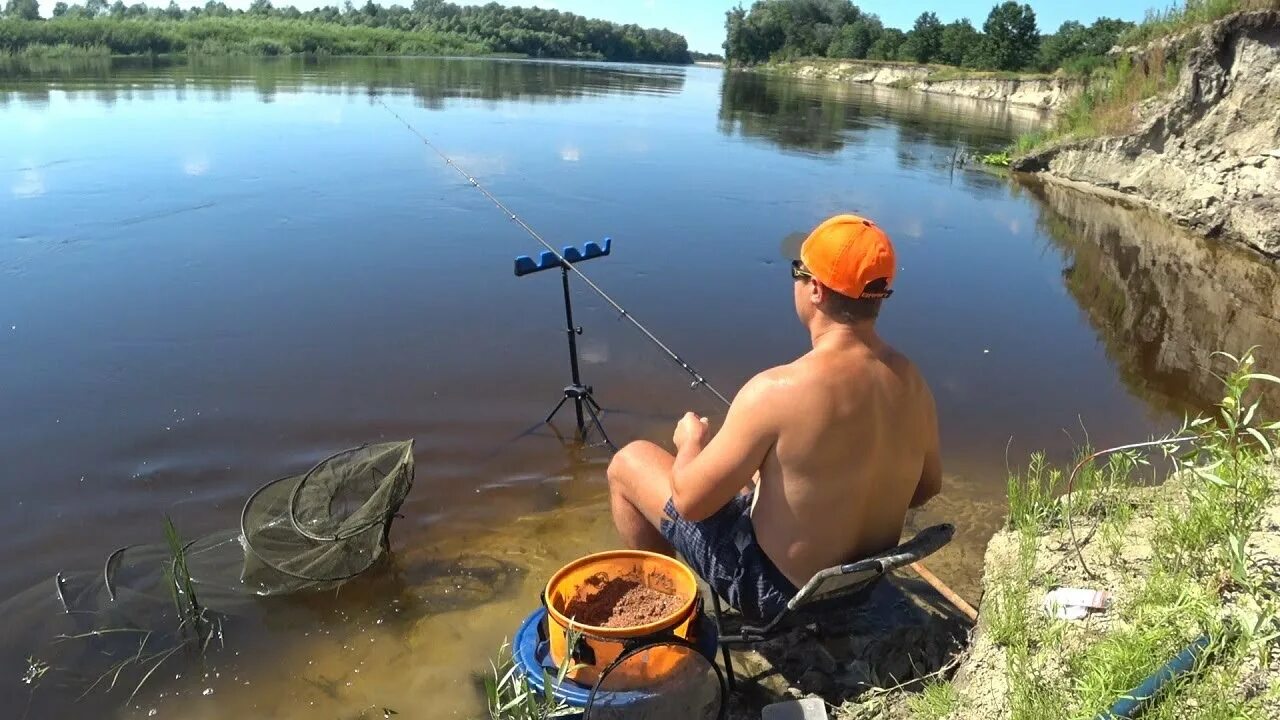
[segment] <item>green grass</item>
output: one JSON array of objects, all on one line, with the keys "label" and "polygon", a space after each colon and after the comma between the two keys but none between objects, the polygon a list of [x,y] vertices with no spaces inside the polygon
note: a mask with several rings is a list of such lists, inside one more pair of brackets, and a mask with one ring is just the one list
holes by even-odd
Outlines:
[{"label": "green grass", "polygon": [[930,66],[937,68],[923,79],[928,82],[935,82],[955,80],[1038,80],[1049,79],[1053,75],[1031,71],[992,71],[976,70],[951,66]]},{"label": "green grass", "polygon": [[1158,573],[1149,577],[1130,604],[1116,610],[1124,626],[1067,658],[1068,673],[1073,679],[1073,693],[1078,714],[1090,717],[1104,710],[1126,692],[1138,685],[1154,670],[1154,666],[1174,656],[1212,623],[1215,600],[1203,586],[1187,575]]},{"label": "green grass", "polygon": [[907,707],[913,720],[941,720],[957,709],[959,705],[959,695],[955,687],[949,682],[934,682],[927,685],[917,694],[910,697],[907,701]]},{"label": "green grass", "polygon": [[1124,134],[1134,131],[1139,120],[1136,110],[1142,101],[1168,91],[1177,84],[1182,64],[1182,58],[1169,56],[1163,48],[1155,48],[1138,63],[1125,56],[1119,57],[1111,67],[1095,72],[1082,92],[1075,96],[1060,110],[1051,127],[1021,135],[1007,151],[1014,156],[1025,154],[1052,142],[1064,139],[1081,139]]},{"label": "green grass", "polygon": [[[1187,49],[1194,41],[1167,45],[1151,44],[1138,60],[1124,53],[1109,64],[1088,68],[1087,88],[1063,107],[1051,128],[1026,134],[1020,137],[1008,151],[1014,156],[1024,155],[1055,141],[1125,134],[1133,131],[1138,123],[1137,108],[1144,100],[1163,94],[1177,85]],[[1190,31],[1238,11],[1267,9],[1280,11],[1280,0],[1185,0],[1183,4],[1148,13],[1147,18],[1120,40],[1120,46],[1146,46],[1161,38]]]},{"label": "green grass", "polygon": [[880,67],[885,68],[928,68],[929,74],[919,78],[907,78],[891,83],[891,86],[908,88],[921,81],[934,82],[954,80],[1036,80],[1052,78],[1052,74],[1030,71],[1000,71],[978,70],[934,63],[923,64],[904,61],[814,57],[771,61],[761,66],[765,70],[787,73],[807,67],[842,67],[849,66],[854,69],[849,72],[859,72],[858,68]]},{"label": "green grass", "polygon": [[51,45],[36,43],[24,47],[19,50],[8,50],[0,51],[0,58],[24,60],[100,58],[111,57],[111,49],[103,45],[89,45],[85,46],[62,43]]},{"label": "green grass", "polygon": [[1133,46],[1185,31],[1215,21],[1235,12],[1251,10],[1280,10],[1280,0],[1186,0],[1182,6],[1175,5],[1159,10],[1149,10],[1143,22],[1120,38],[1120,46]]},{"label": "green grass", "polygon": [[1031,592],[1034,580],[1037,551],[1037,540],[1034,534],[1024,531],[1018,534],[1017,556],[1012,565],[1003,576],[999,576],[994,584],[995,588],[984,600],[983,611],[988,620],[988,631],[993,642],[1004,647],[1024,648],[1030,645],[1033,620]]},{"label": "green grass", "polygon": [[1099,543],[1088,561],[1119,585],[1107,586],[1116,596],[1105,630],[1048,618],[1038,607],[1040,596],[1059,582],[1053,569],[1064,560],[1062,551],[1037,563],[1047,537],[1064,538],[1068,504],[1062,500],[1070,472],[1052,466],[1042,454],[1033,455],[1026,469],[1011,474],[1008,484],[1010,511],[1008,526],[1017,545],[1012,556],[991,569],[982,610],[986,636],[1003,650],[1011,719],[1045,718],[1045,708],[1053,708],[1055,717],[1091,719],[1204,632],[1214,640],[1206,661],[1154,701],[1146,718],[1185,718],[1188,706],[1196,708],[1195,718],[1262,718],[1264,701],[1280,693],[1275,687],[1253,698],[1239,692],[1245,658],[1256,658],[1263,666],[1280,639],[1280,600],[1265,576],[1265,566],[1255,565],[1243,550],[1274,496],[1270,451],[1280,433],[1280,424],[1258,418],[1257,384],[1280,383],[1280,378],[1255,371],[1251,351],[1239,357],[1215,353],[1224,393],[1216,414],[1189,420],[1153,451],[1167,456],[1174,466],[1144,536],[1152,542],[1149,565],[1135,571],[1123,555],[1135,540],[1132,528],[1138,509],[1151,505],[1132,488],[1136,471],[1149,463],[1132,450],[1110,454],[1105,462],[1079,463],[1070,504],[1072,518],[1084,542]]}]

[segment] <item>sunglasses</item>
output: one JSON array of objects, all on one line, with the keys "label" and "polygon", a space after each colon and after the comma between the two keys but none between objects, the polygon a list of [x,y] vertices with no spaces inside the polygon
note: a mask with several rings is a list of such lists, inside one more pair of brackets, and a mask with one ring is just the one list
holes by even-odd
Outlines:
[{"label": "sunglasses", "polygon": [[794,280],[813,279],[814,277],[804,266],[801,260],[793,260],[791,263],[791,275]]}]

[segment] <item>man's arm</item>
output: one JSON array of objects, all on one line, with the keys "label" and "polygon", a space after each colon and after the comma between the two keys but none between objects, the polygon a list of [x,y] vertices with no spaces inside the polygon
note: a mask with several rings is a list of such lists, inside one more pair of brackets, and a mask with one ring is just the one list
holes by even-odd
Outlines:
[{"label": "man's arm", "polygon": [[923,505],[939,493],[942,485],[942,477],[940,455],[940,442],[935,402],[929,390],[924,388],[926,448],[921,476],[909,507],[915,508]]},{"label": "man's arm", "polygon": [[721,430],[708,442],[705,433],[693,428],[688,415],[676,432],[677,452],[671,483],[672,503],[681,517],[694,522],[708,518],[749,485],[776,439],[776,422],[768,397],[773,390],[773,383],[762,374],[748,382],[734,399]]}]

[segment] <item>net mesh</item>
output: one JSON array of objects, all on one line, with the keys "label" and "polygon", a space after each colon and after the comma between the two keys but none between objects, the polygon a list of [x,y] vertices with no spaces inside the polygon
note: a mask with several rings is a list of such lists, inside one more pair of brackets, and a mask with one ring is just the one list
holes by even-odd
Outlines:
[{"label": "net mesh", "polygon": [[189,542],[179,542],[180,553],[167,543],[125,547],[109,553],[99,567],[72,572],[59,572],[0,604],[0,656],[6,660],[36,657],[51,668],[66,669],[65,674],[47,673],[41,681],[45,686],[64,686],[76,693],[127,685],[126,678],[146,675],[151,663],[161,663],[170,649],[189,644],[195,622],[204,626],[193,633],[202,647],[217,646],[223,617],[256,612],[255,598],[329,589],[368,570],[387,553],[389,528],[412,486],[414,470],[412,441],[365,445],[330,456],[304,474],[273,481],[252,494],[242,511],[241,528],[214,533]]},{"label": "net mesh", "polygon": [[250,497],[243,510],[241,528],[245,551],[242,581],[260,595],[285,594],[342,581],[355,576],[372,566],[387,549],[387,534],[394,516],[412,486],[413,472],[412,443],[388,443],[347,450],[321,462],[304,475],[285,478],[266,485]]}]

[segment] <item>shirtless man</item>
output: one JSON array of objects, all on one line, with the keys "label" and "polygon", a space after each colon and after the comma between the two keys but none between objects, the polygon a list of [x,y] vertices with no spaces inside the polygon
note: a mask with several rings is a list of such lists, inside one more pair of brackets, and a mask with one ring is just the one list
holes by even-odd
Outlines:
[{"label": "shirtless man", "polygon": [[890,295],[895,269],[894,249],[887,235],[868,219],[842,214],[823,223],[805,240],[792,267],[796,313],[810,332],[813,349],[792,363],[764,371],[750,380],[736,396],[721,429],[712,436],[705,419],[688,412],[674,429],[675,456],[651,442],[634,442],[617,453],[608,470],[613,520],[629,547],[669,554],[676,550],[716,591],[753,621],[770,621],[817,571],[889,549],[899,542],[907,509],[921,505],[941,491],[941,473],[936,412],[931,392],[913,364],[878,337],[874,325],[882,301]]}]

